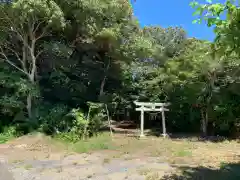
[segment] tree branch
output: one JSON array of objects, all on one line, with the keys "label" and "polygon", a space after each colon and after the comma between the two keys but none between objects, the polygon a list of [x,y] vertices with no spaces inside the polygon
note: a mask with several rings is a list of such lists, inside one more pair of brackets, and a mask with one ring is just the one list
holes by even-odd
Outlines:
[{"label": "tree branch", "polygon": [[26,65],[27,60],[26,62],[27,55],[27,51],[26,53],[27,50],[25,41],[26,43],[27,39],[26,41],[27,37],[28,36],[24,36],[24,40],[22,50],[22,63],[24,71],[28,72]]},{"label": "tree branch", "polygon": [[[7,41],[6,44],[3,45],[4,48],[12,52],[13,56],[14,54],[15,56],[20,63],[21,63],[23,71],[27,73],[28,71],[26,65],[26,53],[25,48],[26,48],[24,44],[23,43],[22,52],[22,60],[20,57],[17,51],[10,47],[11,42]],[[3,53],[5,54],[2,48],[1,46],[2,56],[3,54]]]},{"label": "tree branch", "polygon": [[[4,15],[6,20],[7,20],[6,23],[8,23],[9,27],[10,25],[9,30],[16,33],[22,42],[24,40],[23,37],[20,32],[22,31],[18,30],[17,26],[16,25],[16,24],[20,24],[22,27],[22,24],[20,23],[14,23],[13,20],[14,18],[11,19],[8,14],[4,11],[2,11]],[[22,34],[24,34],[23,32]],[[22,28],[23,30],[23,27]]]},{"label": "tree branch", "polygon": [[27,33],[34,33],[34,29],[35,19],[33,15],[32,16],[32,23],[31,20],[30,16],[28,19],[28,23],[26,24],[28,24],[28,28],[29,32]]},{"label": "tree branch", "polygon": [[48,25],[43,28],[43,32],[37,37],[36,36],[36,41],[44,37],[45,36],[47,36],[47,32],[49,25]]},{"label": "tree branch", "polygon": [[44,20],[42,21],[40,21],[37,25],[35,29],[33,30],[34,34],[38,31],[39,27],[46,21]]},{"label": "tree branch", "polygon": [[[5,59],[1,59],[5,61],[12,66],[21,72],[28,76],[28,73],[24,71],[24,70],[20,68],[8,59],[7,57],[3,52],[0,52],[0,53],[4,58]],[[0,48],[1,50],[2,51],[2,48]]]},{"label": "tree branch", "polygon": [[15,51],[11,48],[7,46],[5,46],[3,47],[11,51],[16,57],[18,61],[22,63],[21,59],[17,53],[16,51]]},{"label": "tree branch", "polygon": [[29,51],[30,49],[31,62],[32,68],[31,66],[30,75],[30,81],[33,82],[34,80],[35,75],[36,71],[36,59],[35,52],[36,38],[32,31],[31,30],[30,28],[29,31],[29,35],[31,40],[31,44],[29,48],[30,48]]},{"label": "tree branch", "polygon": [[3,32],[10,34],[8,33],[11,32],[16,33],[17,37],[17,39],[23,42],[24,44],[24,40],[23,35],[19,34],[21,33],[19,32],[12,27],[9,28],[5,26],[0,26],[2,30],[3,28]]},{"label": "tree branch", "polygon": [[44,51],[45,50],[42,50],[38,52],[36,56],[36,60]]}]

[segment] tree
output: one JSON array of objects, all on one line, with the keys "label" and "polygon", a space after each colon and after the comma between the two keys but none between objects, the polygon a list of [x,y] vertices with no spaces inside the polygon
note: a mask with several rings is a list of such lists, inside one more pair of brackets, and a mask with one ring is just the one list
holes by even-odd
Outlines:
[{"label": "tree", "polygon": [[184,44],[186,40],[186,32],[180,27],[173,27],[163,28],[156,26],[148,26],[143,28],[143,32],[146,37],[150,38],[153,43],[155,47],[155,59],[158,59],[158,61],[163,61],[159,63],[164,63],[167,59],[172,58],[179,55],[183,48],[184,48]]},{"label": "tree", "polygon": [[198,19],[194,20],[195,24],[196,22],[201,23],[203,19],[204,20],[206,21],[208,26],[214,26],[214,31],[216,35],[215,42],[216,48],[219,54],[219,52],[223,52],[229,54],[233,52],[238,54],[239,56],[239,47],[240,43],[239,36],[239,27],[240,29],[239,23],[240,17],[239,15],[240,9],[235,0],[227,0],[223,3],[214,3],[210,0],[205,4],[201,4],[196,1],[191,2],[190,5],[196,10],[194,14],[194,15],[198,16]]},{"label": "tree", "polygon": [[[206,21],[208,26],[214,26],[214,31],[216,35],[215,41],[213,45],[213,54],[214,58],[221,62],[222,66],[219,77],[217,77],[218,84],[220,84],[221,99],[223,99],[220,104],[216,106],[215,110],[219,112],[227,112],[232,115],[233,115],[232,111],[236,112],[233,107],[237,100],[237,99],[226,102],[223,95],[226,95],[226,98],[229,98],[228,94],[232,94],[234,96],[238,96],[236,91],[234,92],[233,90],[240,87],[238,86],[239,80],[239,47],[240,43],[239,38],[239,14],[240,10],[239,6],[236,1],[227,0],[223,3],[214,3],[210,0],[205,4],[201,4],[195,1],[192,2],[191,5],[196,10],[195,15],[200,16],[195,22],[201,23],[202,19]],[[221,119],[222,121],[218,122],[224,129],[228,129],[231,125],[235,130],[238,125],[238,113],[233,113],[235,114],[232,118],[232,120]],[[227,103],[227,105],[223,105],[223,102]],[[231,111],[230,107],[233,108]]]},{"label": "tree", "polygon": [[[36,86],[37,62],[40,58],[45,48],[39,45],[39,41],[44,41],[44,38],[50,34],[50,30],[57,27],[62,28],[64,25],[64,16],[62,11],[59,7],[54,1],[44,0],[31,1],[27,0],[21,0],[8,4],[2,4],[0,8],[2,25],[1,26],[1,38],[0,51],[1,59],[22,73],[28,79],[32,86]],[[33,95],[30,90],[27,97],[27,109],[29,118],[33,117],[32,116],[32,99]]]},{"label": "tree", "polygon": [[[74,54],[75,61],[81,61],[79,65],[81,65],[79,73],[82,74],[80,71],[84,71],[84,76],[82,80],[91,94],[97,94],[100,98],[103,94],[111,93],[110,89],[105,89],[109,84],[115,82],[115,87],[111,85],[116,90],[119,86],[121,77],[122,65],[137,59],[141,56],[146,56],[147,53],[150,53],[152,43],[142,36],[141,31],[137,22],[132,16],[132,9],[130,3],[127,1],[122,0],[106,1],[83,1],[81,0],[76,3],[69,3],[69,1],[59,1],[59,3],[64,10],[66,18],[70,22],[66,29],[66,36],[69,42],[74,48]],[[95,90],[99,91],[93,93]],[[96,96],[91,95],[92,98]]]},{"label": "tree", "polygon": [[[88,120],[87,126],[81,123],[74,124],[73,119],[77,119],[80,114],[76,113],[74,118],[70,118],[65,115],[77,108],[83,117],[87,116],[89,108],[88,104],[106,104],[109,111],[108,115],[120,120],[128,118],[138,119],[134,109],[133,101],[166,101],[171,102],[171,110],[168,114],[168,127],[174,132],[196,132],[200,131],[205,135],[211,133],[213,128],[215,134],[237,132],[240,113],[239,105],[240,101],[239,85],[240,81],[238,39],[238,8],[234,3],[216,4],[207,3],[202,5],[194,2],[197,12],[202,12],[205,19],[216,27],[217,38],[214,43],[186,37],[185,31],[180,27],[173,27],[147,26],[142,28],[134,16],[130,2],[125,0],[96,0],[92,1],[80,0],[39,0],[35,1],[20,0],[5,4],[1,4],[0,9],[1,24],[0,29],[0,109],[1,125],[5,126],[11,124],[16,126],[21,125],[15,120],[35,119],[39,121],[27,121],[28,126],[24,132],[29,132],[29,123],[37,123],[35,127],[49,134],[57,132],[77,132],[80,128],[85,132],[90,129],[92,135],[97,132],[102,121],[102,106],[91,112],[91,116]],[[215,12],[229,12],[230,16],[226,19]],[[29,118],[24,116],[27,109]]]}]

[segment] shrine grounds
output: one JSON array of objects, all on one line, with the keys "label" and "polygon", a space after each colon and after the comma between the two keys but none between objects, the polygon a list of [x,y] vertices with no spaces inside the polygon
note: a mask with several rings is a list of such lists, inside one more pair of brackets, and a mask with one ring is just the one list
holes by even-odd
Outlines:
[{"label": "shrine grounds", "polygon": [[[60,141],[38,133],[15,139],[0,145],[0,159],[5,167],[7,167],[16,180],[31,180],[35,179],[42,180],[59,180],[64,179],[75,180],[79,179],[106,180],[162,180],[232,180],[240,180],[240,145],[237,141],[223,140],[218,142],[207,140],[201,140],[196,137],[165,138],[153,136],[148,136],[144,139],[139,140],[138,138],[128,136],[128,134],[114,134],[113,138],[107,132],[91,139],[73,144]],[[0,179],[10,180],[9,177],[0,177]]]}]

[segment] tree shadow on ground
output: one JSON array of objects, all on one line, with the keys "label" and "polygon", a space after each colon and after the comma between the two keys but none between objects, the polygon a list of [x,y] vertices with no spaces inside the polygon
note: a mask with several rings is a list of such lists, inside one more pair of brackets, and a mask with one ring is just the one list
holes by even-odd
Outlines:
[{"label": "tree shadow on ground", "polygon": [[[118,122],[115,121],[111,122],[111,129],[114,133],[121,134],[127,134],[132,136],[136,136],[138,133],[138,129],[136,124],[132,121],[122,121]],[[101,128],[100,131],[103,132],[109,132],[110,129],[109,124],[107,124]]]},{"label": "tree shadow on ground", "polygon": [[[221,136],[201,136],[200,134],[182,133],[168,133],[168,138],[175,141],[187,140],[191,142],[198,142],[196,141],[205,142],[212,142],[216,143],[225,141],[226,140],[230,141],[232,140],[236,140],[240,141],[240,139],[238,138],[229,138]],[[128,134],[130,137],[130,135],[134,137],[139,136],[140,130],[139,124],[137,124],[133,121],[122,121],[116,122],[118,121],[112,121],[111,124],[112,130],[114,133],[121,134]],[[150,127],[152,128],[146,128],[145,131],[145,135],[150,136],[162,137],[162,128]],[[109,125],[107,124],[102,128],[99,130],[102,132],[109,131]]]},{"label": "tree shadow on ground", "polygon": [[240,163],[235,163],[237,164],[222,164],[220,168],[218,169],[209,168],[203,167],[195,167],[197,168],[189,167],[179,167],[180,173],[172,174],[170,175],[166,175],[162,178],[158,180],[240,180]]},{"label": "tree shadow on ground", "polygon": [[[237,138],[229,138],[221,136],[203,136],[199,134],[181,133],[168,133],[168,138],[169,138],[176,141],[179,140],[186,139],[193,142],[199,141],[206,142],[212,142],[216,143],[221,142],[228,140],[228,141],[235,140],[240,140]],[[148,134],[149,136],[153,136],[160,137],[162,132],[160,129],[156,129],[154,128],[150,130]]]}]

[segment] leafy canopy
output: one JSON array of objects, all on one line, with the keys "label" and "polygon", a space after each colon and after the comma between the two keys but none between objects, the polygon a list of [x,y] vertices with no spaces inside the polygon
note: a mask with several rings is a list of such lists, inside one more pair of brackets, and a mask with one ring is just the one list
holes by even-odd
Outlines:
[{"label": "leafy canopy", "polygon": [[239,22],[240,20],[240,8],[235,0],[226,0],[225,3],[214,3],[213,4],[211,0],[207,0],[206,4],[202,4],[195,1],[191,2],[190,4],[195,10],[194,16],[195,15],[200,17],[193,22],[199,22],[199,24],[202,20],[206,21],[208,26],[213,26],[215,31],[216,35],[215,41],[218,49],[221,51],[228,53],[232,53],[233,52],[238,54],[240,53],[239,49],[240,45],[240,38],[239,34],[240,26]]}]

